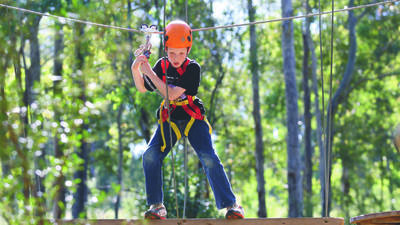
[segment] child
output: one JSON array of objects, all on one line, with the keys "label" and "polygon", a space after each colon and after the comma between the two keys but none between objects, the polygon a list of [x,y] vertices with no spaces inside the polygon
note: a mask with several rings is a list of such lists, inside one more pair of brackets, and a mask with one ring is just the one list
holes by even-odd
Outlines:
[{"label": "child", "polygon": [[205,111],[202,102],[196,96],[200,82],[200,65],[187,57],[192,47],[192,32],[190,26],[182,21],[173,21],[167,25],[164,41],[167,58],[159,59],[152,69],[145,55],[138,56],[133,63],[131,69],[136,87],[142,93],[156,89],[166,98],[165,71],[167,69],[168,89],[168,95],[170,103],[171,129],[169,127],[168,109],[164,100],[157,112],[159,124],[148,145],[147,149],[143,155],[143,163],[146,186],[147,202],[150,206],[149,210],[145,212],[145,219],[166,219],[167,212],[163,203],[162,180],[161,166],[163,160],[170,151],[170,135],[168,130],[172,130],[172,146],[183,135],[187,136],[198,156],[203,166],[215,197],[217,209],[227,208],[226,218],[233,219],[244,218],[244,209],[236,203],[236,198],[233,193],[222,164],[212,145],[211,136],[211,127],[205,117]]}]

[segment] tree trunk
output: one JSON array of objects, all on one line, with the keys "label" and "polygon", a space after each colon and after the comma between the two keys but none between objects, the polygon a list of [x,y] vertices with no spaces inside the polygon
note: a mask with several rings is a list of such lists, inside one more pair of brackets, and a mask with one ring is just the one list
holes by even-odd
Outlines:
[{"label": "tree trunk", "polygon": [[211,53],[213,58],[214,58],[218,68],[218,75],[216,79],[216,82],[212,91],[211,92],[210,102],[209,105],[208,118],[211,125],[213,127],[216,122],[217,118],[216,117],[215,111],[217,99],[218,91],[222,84],[222,82],[226,74],[226,73],[222,65],[223,65],[221,57],[219,51],[214,52],[216,53]]},{"label": "tree trunk", "polygon": [[25,79],[26,84],[25,93],[25,97],[24,101],[26,106],[29,107],[33,102],[35,98],[36,94],[33,88],[35,82],[40,82],[41,65],[40,62],[40,49],[38,37],[38,33],[39,25],[41,18],[41,16],[35,16],[29,24],[28,22],[29,28],[29,32],[30,32],[29,36],[30,50],[30,60],[31,64],[26,74]]},{"label": "tree trunk", "polygon": [[[7,129],[5,122],[8,121],[8,117],[7,113],[8,109],[5,89],[6,84],[7,70],[10,63],[14,64],[14,71],[16,78],[18,86],[18,96],[23,96],[23,91],[21,76],[21,69],[17,47],[17,36],[15,24],[19,22],[13,23],[3,23],[5,25],[3,28],[6,32],[3,34],[7,37],[8,35],[11,42],[6,44],[0,49],[0,55],[4,56],[0,60],[0,74],[2,74],[0,80],[0,97],[1,101],[0,110],[0,123],[2,123],[0,133],[0,144],[4,150],[0,152],[2,177],[5,178],[10,174],[11,170],[12,162],[10,162],[11,151],[7,148],[8,144]],[[9,14],[7,9],[7,19],[11,19],[16,20],[16,18],[9,18]],[[21,124],[24,124],[23,119],[21,117]],[[1,39],[4,40],[3,36],[0,36]],[[23,107],[20,103],[18,107]]]},{"label": "tree trunk", "polygon": [[[22,80],[22,73],[21,56],[24,56],[24,53],[26,38],[23,33],[24,32],[20,32],[20,47],[17,49],[15,49],[15,54],[13,54],[13,60],[15,76],[18,83],[18,95],[21,99],[20,100],[22,101],[18,101],[18,104],[20,108],[26,106],[25,102],[24,101],[24,86]],[[13,32],[12,36],[11,34],[12,44],[13,46],[17,46],[17,34]],[[25,125],[25,121],[26,115],[21,113],[20,116],[20,122],[23,126]],[[22,127],[22,130],[25,131],[25,127]],[[26,136],[26,132],[22,135]],[[11,30],[15,30],[15,27],[14,29]]]},{"label": "tree trunk", "polygon": [[[64,39],[63,26],[61,23],[57,23],[57,26],[55,31],[54,50],[54,61],[53,74],[58,77],[53,81],[53,91],[54,97],[58,99],[62,99],[62,89],[61,85],[63,70],[63,59],[61,58],[64,48]],[[63,173],[61,169],[59,176],[56,179],[54,186],[55,186],[57,190],[53,202],[53,219],[61,219],[65,214],[65,209],[66,203],[65,196],[66,198],[65,178]],[[54,138],[54,145],[55,157],[63,162],[64,154],[63,149],[64,147],[60,141],[58,132]],[[61,113],[58,106],[55,107],[55,119],[59,124],[61,121]]]},{"label": "tree trunk", "polygon": [[[386,169],[388,172],[389,186],[388,184],[389,196],[390,198],[388,199],[394,199],[394,195],[393,195],[395,183],[394,185],[393,177],[394,178],[392,170],[390,164],[391,159],[389,157],[386,161]],[[390,209],[391,211],[395,210],[394,203],[393,201],[390,201]]]},{"label": "tree trunk", "polygon": [[[80,147],[77,153],[78,157],[83,160],[83,165],[75,172],[74,177],[76,179],[80,179],[80,183],[77,185],[77,189],[74,197],[75,199],[72,210],[72,214],[73,218],[77,218],[81,217],[86,218],[86,213],[85,204],[87,200],[88,189],[86,183],[87,178],[88,156],[88,144],[86,141],[85,133],[88,129],[88,124],[85,122],[83,122],[79,130],[82,136],[80,143]],[[84,61],[85,57],[84,53],[85,49],[83,49],[82,44],[84,37],[84,26],[81,24],[75,24],[75,28],[76,58],[77,62],[76,71],[82,71],[84,66]],[[86,101],[85,88],[85,81],[82,79],[76,82],[80,85],[81,91],[81,95],[78,97],[83,105]]]},{"label": "tree trunk", "polygon": [[315,54],[315,48],[310,33],[310,29],[307,30],[308,36],[308,46],[309,44],[311,50],[312,64],[312,87],[314,94],[315,113],[316,123],[317,121],[316,137],[320,153],[320,175],[321,193],[321,197],[323,197],[322,195],[325,185],[325,178],[324,176],[325,172],[323,164],[325,156],[324,146],[323,144],[322,137],[323,133],[322,128],[322,124],[321,113],[319,103],[318,83],[317,76],[317,58]]},{"label": "tree trunk", "polygon": [[122,188],[122,174],[123,154],[122,139],[122,135],[121,120],[124,104],[120,104],[118,111],[117,119],[118,133],[118,145],[119,149],[118,160],[118,170],[117,181],[120,188],[117,195],[117,199],[115,205],[115,219],[118,219],[118,214],[120,205]]},{"label": "tree trunk", "polygon": [[[25,90],[26,96],[25,104],[28,110],[26,115],[25,124],[25,136],[28,137],[28,127],[32,119],[31,116],[31,104],[35,101],[37,97],[37,93],[34,87],[35,84],[40,82],[41,69],[40,58],[40,48],[38,36],[40,21],[42,16],[28,16],[29,35],[30,51],[30,62],[29,73],[25,75],[27,81]],[[42,194],[46,192],[43,182],[44,178],[36,174],[35,175],[35,190],[30,193],[35,197],[37,202],[35,210],[35,213],[38,218],[43,218],[46,211],[46,207],[45,200]],[[46,167],[45,162],[46,151],[43,148],[41,155],[33,158],[35,171]],[[39,220],[39,224],[43,224],[43,220]]]},{"label": "tree trunk", "polygon": [[[80,179],[80,181],[77,186],[76,192],[74,197],[75,201],[72,208],[72,214],[73,218],[86,218],[86,211],[85,204],[87,200],[88,190],[86,183],[87,179],[88,157],[88,144],[83,136],[81,140],[81,145],[78,152],[77,153],[78,157],[83,160],[83,164],[81,168],[76,171],[74,175],[74,179]],[[81,131],[80,131],[83,135],[83,131],[88,129],[88,125],[84,123],[81,127]]]},{"label": "tree trunk", "polygon": [[[13,144],[18,157],[20,159],[21,165],[20,163],[23,188],[23,197],[24,205],[30,205],[30,191],[36,188],[32,184],[31,180],[31,176],[29,175],[30,167],[30,160],[28,160],[26,152],[21,148],[18,139],[18,137],[14,129],[10,123],[5,123],[2,121],[9,121],[8,112],[8,104],[6,96],[6,80],[6,76],[0,76],[0,134],[1,134],[0,139],[2,146],[6,148],[8,143]],[[0,49],[0,54],[6,56],[0,59],[0,74],[6,74],[10,58],[11,58],[4,50],[4,48]],[[28,216],[32,213],[25,206],[23,209],[25,216]],[[4,156],[0,154],[2,161]],[[9,164],[10,168],[14,164]],[[12,208],[9,213],[13,212]],[[2,171],[3,175],[4,177],[4,171]]]},{"label": "tree trunk", "polygon": [[[0,58],[0,74],[2,74],[0,77],[0,100],[1,98],[0,105],[0,144],[4,150],[0,151],[0,155],[2,170],[1,169],[2,176],[0,177],[4,178],[8,176],[10,172],[11,163],[9,163],[10,157],[8,146],[9,141],[7,136],[8,130],[6,123],[8,120],[8,107],[6,99],[6,92],[5,90],[7,69],[9,65],[10,58],[7,52],[14,52],[9,50],[9,49],[3,46],[0,50],[0,55],[5,56]],[[12,41],[11,43],[12,47],[16,42]],[[11,40],[14,40],[12,37]],[[9,45],[4,45],[7,46]]]},{"label": "tree trunk", "polygon": [[[31,191],[35,189],[34,185],[32,183],[32,178],[28,172],[32,170],[30,167],[31,160],[27,158],[30,157],[22,148],[18,140],[20,133],[17,129],[14,130],[9,117],[9,107],[6,92],[6,80],[8,68],[11,60],[14,66],[14,70],[17,82],[18,82],[18,97],[23,97],[24,95],[23,87],[21,77],[21,67],[19,59],[21,53],[17,49],[17,34],[15,25],[23,19],[17,18],[19,19],[7,17],[8,20],[12,19],[16,19],[17,22],[11,22],[3,23],[5,30],[12,33],[8,33],[11,43],[6,43],[0,50],[0,55],[2,55],[0,62],[0,88],[0,143],[3,149],[0,152],[2,168],[2,176],[6,177],[10,174],[11,170],[17,167],[21,167],[21,177],[23,178],[17,181],[22,183],[22,188],[24,205],[29,205],[31,195]],[[7,213],[11,215],[15,214],[18,209],[14,202],[10,204],[11,208]],[[33,213],[24,207],[23,211],[25,216],[29,215]],[[6,198],[11,199],[15,199],[16,193],[10,193]],[[15,151],[17,154],[17,160],[12,160],[11,153]],[[21,117],[21,127],[24,128],[25,124],[25,117]],[[19,101],[18,106],[22,108],[23,107]],[[26,40],[22,38],[21,43]],[[7,33],[3,33],[7,36]],[[9,220],[5,217],[6,220]]]},{"label": "tree trunk", "polygon": [[[303,86],[304,94],[303,98],[304,104],[304,124],[305,128],[304,139],[305,144],[304,159],[305,163],[304,172],[304,182],[305,216],[312,217],[313,213],[312,194],[312,170],[313,166],[312,162],[312,158],[314,150],[311,144],[311,121],[312,117],[310,109],[311,105],[310,93],[309,82],[310,78],[309,77],[310,70],[309,63],[309,57],[310,49],[309,45],[310,33],[310,18],[306,18],[304,27],[302,31],[303,35],[303,53],[304,51],[303,60]],[[306,14],[310,13],[309,7],[308,0],[305,2]]]},{"label": "tree trunk", "polygon": [[[7,127],[3,125],[5,120],[6,122],[8,118],[7,113],[7,107],[5,99],[5,77],[7,76],[1,76],[0,79],[0,95],[1,99],[0,104],[0,143],[2,147],[4,150],[3,151],[7,150],[7,152],[4,152],[0,153],[1,165],[2,166],[1,170],[2,176],[0,177],[4,178],[10,174],[10,165],[9,161],[10,159],[10,155],[7,148],[8,139],[7,136]],[[1,69],[0,68],[0,72],[5,75],[5,70]]]},{"label": "tree trunk", "polygon": [[341,206],[346,218],[347,222],[350,217],[349,208],[349,206],[351,197],[350,196],[350,189],[349,170],[349,164],[351,164],[351,161],[349,162],[351,159],[347,151],[343,151],[341,152],[342,174],[341,180],[342,186],[342,196],[341,194],[342,202]]},{"label": "tree trunk", "polygon": [[[259,69],[257,55],[257,43],[255,25],[250,25],[250,65],[252,76],[253,98],[253,115],[255,126],[255,140],[256,146],[255,152],[256,166],[257,188],[259,209],[258,210],[258,217],[263,218],[267,217],[266,205],[265,198],[265,190],[264,167],[264,148],[262,139],[263,135],[262,128],[260,112],[259,89]],[[249,21],[252,22],[255,20],[255,10],[253,6],[252,0],[248,0],[248,9]]]},{"label": "tree trunk", "polygon": [[[332,144],[334,139],[334,124],[333,122],[339,105],[343,99],[342,96],[348,88],[352,78],[356,59],[357,46],[356,33],[356,29],[357,19],[353,11],[349,11],[348,23],[349,35],[349,46],[348,59],[343,77],[340,83],[338,88],[333,97],[330,104],[328,106],[327,113],[327,117],[326,140],[326,150],[327,154],[325,158],[329,166],[326,166],[327,172],[326,174],[328,181],[327,180],[328,187],[326,187],[328,193],[332,192],[331,191],[331,159],[330,155],[331,155]],[[322,206],[323,212],[327,211],[328,212],[326,216],[329,216],[331,196],[330,193],[326,199],[326,195],[325,190],[322,191],[323,201]],[[350,0],[348,7],[354,7],[354,0]],[[325,200],[328,199],[328,204]],[[328,207],[326,210],[326,205]]]},{"label": "tree trunk", "polygon": [[[300,160],[298,136],[298,105],[297,101],[298,97],[296,84],[295,65],[295,56],[293,34],[293,22],[290,20],[282,22],[282,41],[283,63],[283,69],[285,81],[286,108],[287,114],[287,128],[288,126],[287,143],[288,179],[289,195],[289,217],[301,217],[303,208],[302,185],[302,180],[300,172],[301,165]],[[291,0],[281,0],[282,12],[282,17],[289,17],[293,15],[292,3]]]},{"label": "tree trunk", "polygon": [[148,116],[148,112],[142,107],[140,109],[140,118],[141,116],[140,122],[139,120],[141,130],[144,138],[145,138],[146,142],[149,143],[151,136],[151,129],[150,120]]}]

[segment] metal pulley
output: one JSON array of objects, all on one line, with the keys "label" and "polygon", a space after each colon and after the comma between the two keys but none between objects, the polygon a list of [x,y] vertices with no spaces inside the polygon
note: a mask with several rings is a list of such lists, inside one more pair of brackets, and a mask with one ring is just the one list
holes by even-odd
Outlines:
[{"label": "metal pulley", "polygon": [[150,41],[151,37],[152,34],[157,32],[157,27],[156,25],[152,25],[148,26],[147,24],[142,24],[140,30],[142,32],[146,34],[146,40],[145,44],[140,45],[140,46],[134,53],[135,57],[139,57],[138,56],[143,54],[144,55],[148,58],[149,58],[151,54],[151,50],[152,46]]}]

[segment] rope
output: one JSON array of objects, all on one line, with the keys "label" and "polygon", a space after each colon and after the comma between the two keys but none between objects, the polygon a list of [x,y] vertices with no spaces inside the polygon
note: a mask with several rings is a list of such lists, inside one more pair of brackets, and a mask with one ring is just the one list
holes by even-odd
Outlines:
[{"label": "rope", "polygon": [[[176,213],[176,217],[179,218],[179,211],[177,193],[176,176],[175,171],[175,167],[174,162],[175,164],[174,154],[172,146],[172,140],[171,119],[171,112],[169,100],[168,81],[166,60],[163,60],[165,70],[164,73],[165,79],[166,95],[165,104],[167,104],[168,118],[169,129],[170,149],[171,153],[172,169],[173,179],[174,193],[175,201]],[[166,14],[166,0],[164,0],[163,25],[165,28]],[[164,59],[166,59],[165,42],[164,40],[163,45]],[[163,36],[164,38],[166,34],[164,29]]]},{"label": "rope", "polygon": [[[330,11],[321,12],[320,9],[318,13],[314,13],[303,15],[295,16],[266,20],[228,25],[192,29],[192,31],[203,31],[221,29],[231,28],[245,26],[262,24],[283,21],[298,19],[336,13],[349,11],[357,9],[361,9],[376,6],[392,3],[399,2],[400,0],[389,0],[386,1],[368,4],[346,8]],[[43,13],[30,10],[18,7],[11,6],[3,4],[0,4],[0,6],[28,13],[31,13],[43,16],[52,17],[60,20],[61,22],[66,20],[69,21],[80,23],[107,28],[117,29],[132,32],[142,33],[142,31],[134,29],[117,26],[102,24],[83,20],[67,17],[58,16],[47,13]],[[159,34],[163,34],[163,31],[155,31],[151,33]]]},{"label": "rope", "polygon": [[186,0],[185,3],[185,20],[187,24],[188,22],[188,14],[187,11],[188,13],[187,7],[188,9],[188,1]]},{"label": "rope", "polygon": [[[320,0],[318,1],[319,19],[319,38],[320,46],[319,44],[320,54],[320,65],[321,81],[322,97],[321,95],[322,101],[322,116],[321,120],[322,127],[323,143],[321,151],[321,152],[325,152],[323,162],[324,160],[324,167],[326,170],[326,158],[325,141],[326,139],[324,126],[325,128],[324,121],[325,104],[324,95],[324,82],[323,67],[323,63],[322,44],[322,33],[321,12],[321,4]],[[327,194],[326,187],[323,191],[324,195],[325,202],[326,202],[326,196]],[[324,215],[322,216],[327,217],[327,210],[323,211]],[[325,182],[325,186],[326,184],[326,171],[324,174]],[[325,204],[325,209],[326,207],[327,209],[326,204]]]},{"label": "rope", "polygon": [[187,138],[186,136],[182,137],[184,138],[184,186],[185,184],[184,191],[185,189],[184,198],[183,214],[182,218],[185,219],[186,217],[186,206],[187,202],[188,188],[188,153]]},{"label": "rope", "polygon": [[149,79],[145,74],[143,77],[143,78],[145,81],[149,86],[152,90],[162,97],[163,97],[163,96],[159,90],[155,87],[154,87]]},{"label": "rope", "polygon": [[[188,137],[184,135],[184,175],[184,200],[183,213],[182,217],[183,219],[186,218],[186,207],[187,203],[188,187],[188,172],[187,174],[188,168],[188,150],[187,141]],[[188,4],[188,0],[186,0],[185,3],[185,13],[186,23],[188,23],[188,9],[187,11]]]},{"label": "rope", "polygon": [[327,122],[329,126],[327,138],[326,143],[327,141],[328,147],[326,150],[326,156],[325,181],[325,187],[326,191],[325,198],[325,215],[329,217],[329,213],[328,206],[329,208],[330,181],[329,176],[330,178],[330,166],[331,146],[330,141],[331,143],[332,127],[332,94],[333,72],[333,51],[334,51],[333,47],[334,25],[334,0],[332,0],[332,4],[331,25],[331,37],[330,46],[331,50],[330,55],[331,60],[330,62],[330,66],[329,99],[329,108],[328,106],[329,114],[328,112],[329,118],[327,115]]},{"label": "rope", "polygon": [[[333,0],[332,1],[331,34],[331,39],[330,46],[331,50],[330,55],[331,59],[330,64],[329,87],[328,113],[327,114],[327,124],[328,128],[326,137],[325,142],[328,146],[325,150],[325,163],[324,161],[325,167],[325,216],[328,217],[329,215],[329,199],[330,189],[329,187],[330,183],[329,179],[330,171],[329,172],[330,164],[330,155],[331,153],[330,142],[332,131],[332,115],[331,111],[332,107],[332,89],[333,55],[333,45],[334,21],[334,17],[335,1]],[[321,63],[322,65],[322,60]]]}]

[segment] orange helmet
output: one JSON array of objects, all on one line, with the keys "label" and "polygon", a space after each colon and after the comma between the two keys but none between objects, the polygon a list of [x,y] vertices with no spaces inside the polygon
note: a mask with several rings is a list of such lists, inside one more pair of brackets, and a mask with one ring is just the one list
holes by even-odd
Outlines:
[{"label": "orange helmet", "polygon": [[192,32],[190,27],[186,22],[178,20],[176,20],[171,22],[166,26],[165,33],[164,42],[165,40],[165,48],[169,47],[174,48],[186,48],[190,49],[192,45]]}]

